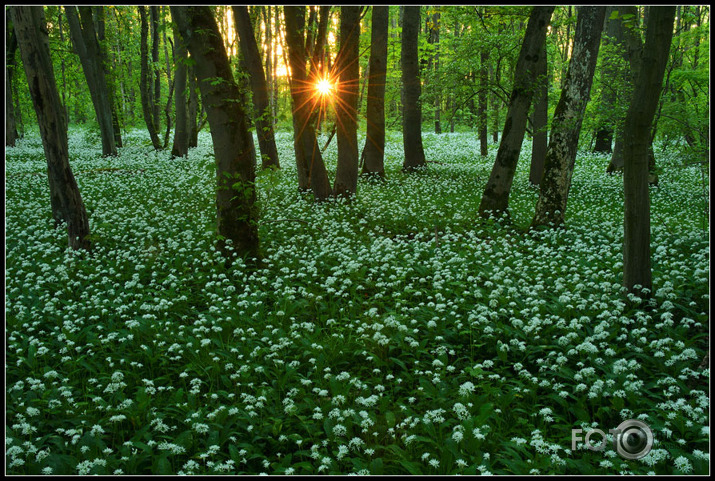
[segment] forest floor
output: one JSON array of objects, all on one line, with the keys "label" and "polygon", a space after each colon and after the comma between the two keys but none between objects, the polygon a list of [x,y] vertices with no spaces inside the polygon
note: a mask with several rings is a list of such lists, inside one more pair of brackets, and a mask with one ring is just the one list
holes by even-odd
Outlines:
[{"label": "forest floor", "polygon": [[[476,220],[479,201],[494,160],[496,145],[481,159],[475,134],[424,134],[428,167],[416,174],[401,174],[402,146],[400,133],[388,134],[385,183],[361,179],[356,200],[316,203],[298,194],[291,132],[277,134],[282,170],[260,174],[262,267],[249,271],[240,260],[227,269],[215,246],[214,172],[210,136],[204,132],[186,160],[170,160],[168,152],[153,152],[144,132],[128,132],[119,158],[102,158],[98,137],[86,130],[70,130],[71,163],[89,214],[94,248],[90,256],[69,252],[65,232],[52,230],[46,165],[39,135],[29,134],[6,154],[6,474],[222,474],[401,474],[684,474],[709,472],[709,363],[702,364],[709,345],[709,252],[708,189],[698,168],[684,165],[674,149],[656,151],[661,183],[651,189],[654,296],[646,303],[622,293],[623,196],[621,175],[605,175],[608,157],[582,152],[578,156],[564,229],[527,232],[539,191],[528,183],[530,144],[525,142],[510,201],[511,220]],[[653,449],[640,460],[623,459],[609,441],[603,451],[586,450],[582,440],[572,452],[572,429],[613,429],[626,419],[644,420],[654,433]],[[335,174],[336,142],[325,152],[329,169]]]}]

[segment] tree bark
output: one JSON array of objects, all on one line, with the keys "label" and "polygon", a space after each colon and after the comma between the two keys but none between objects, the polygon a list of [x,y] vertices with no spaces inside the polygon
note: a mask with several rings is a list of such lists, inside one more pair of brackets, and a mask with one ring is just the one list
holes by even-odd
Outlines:
[{"label": "tree bark", "polygon": [[64,6],[75,50],[80,59],[90,92],[95,112],[99,126],[102,143],[103,156],[117,156],[117,151],[110,98],[94,24],[91,7],[79,7],[80,20],[77,11],[77,7],[71,6]]},{"label": "tree bark", "polygon": [[186,46],[178,31],[174,28],[175,34],[176,49],[175,84],[175,108],[176,124],[172,149],[171,154],[172,158],[179,157],[186,157],[188,153],[189,136],[187,98],[186,99],[187,87],[187,69],[188,55]]},{"label": "tree bark", "polygon": [[140,81],[140,92],[143,116],[151,139],[152,144],[155,150],[162,150],[162,145],[158,135],[158,131],[156,127],[156,122],[154,118],[153,99],[153,92],[151,83],[152,75],[152,71],[149,67],[148,52],[148,44],[147,46],[149,26],[145,6],[138,6],[140,17],[141,26],[140,43],[140,60],[141,64]]},{"label": "tree bark", "polygon": [[362,174],[375,174],[381,177],[385,177],[384,166],[385,132],[385,102],[387,59],[387,49],[389,14],[389,6],[372,6],[371,50],[369,64],[369,70],[371,74],[368,87],[368,95],[366,111],[367,117],[367,131],[366,140],[363,152],[364,162]]},{"label": "tree bark", "polygon": [[6,97],[5,105],[6,107],[5,113],[6,125],[6,146],[14,147],[19,137],[15,119],[13,99],[13,91],[12,89],[15,65],[15,55],[17,48],[17,38],[13,27],[9,17],[6,17]]},{"label": "tree bark", "polygon": [[247,8],[246,6],[233,6],[235,27],[239,37],[239,42],[244,61],[249,73],[251,87],[253,95],[254,118],[261,155],[261,162],[262,168],[272,167],[279,168],[279,162],[272,121],[271,117],[269,91],[256,41]]},{"label": "tree bark", "polygon": [[152,56],[151,78],[153,79],[154,87],[152,98],[152,118],[154,122],[154,127],[157,132],[161,132],[161,120],[160,116],[161,108],[161,81],[158,68],[159,64],[159,46],[160,42],[159,31],[159,6],[150,6],[151,32],[152,52]]},{"label": "tree bark", "polygon": [[548,90],[547,53],[545,42],[542,49],[542,57],[538,63],[536,72],[538,84],[536,95],[537,97],[534,105],[533,118],[534,119],[533,126],[534,131],[532,147],[532,156],[530,168],[530,182],[534,185],[540,184],[543,173],[545,158],[548,142]]},{"label": "tree bark", "polygon": [[358,164],[357,123],[358,93],[359,87],[359,55],[360,15],[361,7],[353,6],[342,6],[341,10],[340,33],[340,54],[336,62],[339,79],[337,99],[337,129],[338,159],[334,191],[335,196],[349,197],[357,193]]},{"label": "tree bark", "polygon": [[316,200],[320,201],[325,200],[332,195],[332,190],[323,159],[318,144],[311,116],[316,101],[312,98],[313,86],[308,81],[306,69],[305,28],[305,7],[284,6],[286,37],[290,67],[292,75],[291,86],[291,94],[293,105],[294,142],[298,170],[299,188],[303,189],[309,185]]},{"label": "tree bark", "polygon": [[252,258],[258,256],[259,245],[255,184],[255,151],[252,134],[248,131],[246,115],[240,102],[240,93],[234,78],[217,24],[209,7],[172,7],[171,12],[181,36],[195,62],[194,66],[211,130],[215,156],[217,188],[216,192],[217,226],[221,250],[229,256],[229,240],[238,256]]},{"label": "tree bark", "polygon": [[73,249],[90,249],[88,217],[75,179],[69,163],[67,132],[67,122],[56,86],[49,46],[48,34],[42,6],[21,7],[13,6],[10,10],[24,66],[31,97],[37,117],[48,169],[52,214],[57,228],[64,222],[67,227],[69,246]]},{"label": "tree bark", "polygon": [[487,125],[488,121],[487,112],[487,96],[488,74],[488,65],[489,53],[485,46],[480,55],[479,83],[478,104],[478,131],[480,143],[480,155],[485,158],[488,154],[488,134]]},{"label": "tree bark", "polygon": [[624,182],[625,204],[624,227],[624,286],[632,293],[643,295],[637,285],[652,291],[652,281],[650,251],[650,215],[648,149],[651,141],[650,132],[661,91],[664,73],[668,58],[672,38],[675,7],[659,7],[651,7],[641,68],[635,84],[634,92],[626,118],[624,133]]},{"label": "tree bark", "polygon": [[91,12],[90,18],[93,18],[96,26],[98,54],[99,59],[107,87],[108,99],[110,106],[111,112],[113,133],[116,146],[122,148],[121,128],[121,124],[116,95],[116,91],[113,72],[110,67],[108,50],[106,46],[105,31],[105,17],[104,6],[95,6],[86,12]]},{"label": "tree bark", "polygon": [[542,46],[546,39],[546,32],[554,7],[534,7],[530,15],[524,39],[517,63],[514,79],[514,86],[511,95],[504,128],[496,159],[479,206],[479,215],[485,217],[508,212],[508,200],[521,149],[526,127],[529,109],[535,89],[537,66],[543,54]]},{"label": "tree bark", "polygon": [[551,224],[556,225],[563,224],[575,161],[582,122],[589,97],[600,44],[600,39],[603,28],[606,7],[593,7],[579,6],[572,57],[569,63],[563,90],[552,121],[551,136],[546,155],[544,173],[532,227]]},{"label": "tree bark", "polygon": [[402,50],[401,54],[403,111],[403,131],[404,153],[405,157],[402,170],[408,171],[427,165],[421,135],[421,107],[420,102],[421,88],[419,71],[418,48],[418,37],[420,26],[420,6],[404,6],[403,11]]},{"label": "tree bark", "polygon": [[188,119],[188,147],[193,148],[197,147],[197,141],[199,129],[197,117],[199,114],[199,95],[194,66],[190,64],[187,69],[188,81],[188,105],[187,109]]}]

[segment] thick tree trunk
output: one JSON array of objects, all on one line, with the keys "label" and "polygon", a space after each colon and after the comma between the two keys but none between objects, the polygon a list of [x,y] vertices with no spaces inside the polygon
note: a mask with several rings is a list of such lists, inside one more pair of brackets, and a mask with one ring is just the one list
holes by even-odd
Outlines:
[{"label": "thick tree trunk", "polygon": [[15,53],[17,49],[17,39],[10,19],[6,16],[6,91],[5,108],[6,130],[6,146],[14,147],[18,138],[18,133],[15,119],[13,99],[13,91],[12,89],[15,63]]},{"label": "thick tree trunk", "polygon": [[584,114],[588,101],[598,54],[606,7],[593,7],[579,6],[572,57],[569,63],[563,90],[552,121],[551,136],[546,156],[544,172],[532,227],[549,224],[558,225],[563,224],[578,145],[579,137]]},{"label": "thick tree trunk", "polygon": [[546,32],[554,7],[534,7],[530,16],[516,68],[514,79],[514,87],[511,95],[504,128],[496,159],[479,206],[479,214],[483,217],[508,212],[508,200],[522,145],[530,106],[537,82],[536,76],[537,66],[543,54],[542,46],[546,39]]},{"label": "thick tree trunk", "polygon": [[635,84],[634,92],[626,118],[624,133],[624,182],[625,204],[624,229],[624,285],[629,291],[639,295],[643,294],[637,286],[652,290],[652,281],[650,251],[650,218],[648,149],[651,141],[650,133],[661,90],[665,68],[668,60],[672,38],[675,7],[658,7],[651,8],[640,72]]},{"label": "thick tree trunk", "polygon": [[533,125],[534,131],[532,149],[532,156],[530,170],[530,182],[534,185],[539,185],[543,174],[544,165],[548,141],[548,86],[547,57],[546,44],[544,44],[542,50],[542,58],[537,67],[537,73],[538,84],[535,103],[534,102]]},{"label": "thick tree trunk", "polygon": [[153,99],[153,92],[151,84],[152,75],[149,67],[148,50],[148,44],[147,46],[149,28],[146,10],[144,6],[138,6],[140,17],[141,26],[140,43],[140,59],[141,63],[140,82],[140,92],[143,116],[151,139],[152,144],[155,150],[161,150],[162,146],[156,126],[156,122],[154,118]]},{"label": "thick tree trunk", "polygon": [[17,37],[33,104],[37,117],[45,155],[47,161],[52,213],[56,227],[64,222],[67,227],[69,246],[73,249],[90,249],[88,217],[75,179],[69,163],[67,132],[67,123],[56,86],[49,46],[48,34],[42,6],[9,7]]},{"label": "thick tree trunk", "polygon": [[359,64],[360,6],[342,6],[341,10],[340,31],[340,55],[336,60],[337,70],[340,74],[337,103],[337,129],[338,159],[334,191],[335,196],[349,197],[357,193],[358,163],[357,118],[359,79]]},{"label": "thick tree trunk", "polygon": [[210,125],[216,164],[216,182],[217,230],[222,251],[227,255],[231,252],[228,247],[230,241],[237,254],[242,257],[257,257],[259,248],[255,185],[255,151],[252,134],[248,131],[246,115],[240,102],[240,96],[216,22],[209,7],[172,7],[171,12],[178,29],[194,61],[195,70]]},{"label": "thick tree trunk", "polygon": [[420,6],[405,6],[403,9],[404,15],[403,19],[401,65],[402,70],[403,124],[404,158],[403,170],[409,171],[426,165],[426,161],[421,134],[421,107],[420,102],[421,88],[419,71],[418,48],[418,37],[420,26]]},{"label": "thick tree trunk", "polygon": [[254,118],[261,156],[261,162],[262,168],[272,167],[279,168],[278,154],[276,146],[270,109],[269,89],[267,85],[261,60],[248,11],[246,6],[234,6],[233,11],[236,30],[239,36],[239,42],[244,61],[249,73],[251,87],[253,95]]},{"label": "thick tree trunk", "polygon": [[112,115],[112,110],[100,49],[95,30],[91,7],[79,7],[79,17],[75,6],[64,6],[75,50],[80,59],[90,92],[100,131],[103,155],[117,155],[117,150]]},{"label": "thick tree trunk", "polygon": [[315,102],[312,96],[315,87],[308,82],[306,70],[305,27],[305,7],[285,6],[284,10],[286,31],[286,41],[289,53],[289,62],[292,75],[291,88],[291,95],[293,103],[294,146],[295,146],[299,180],[299,188],[305,188],[307,180],[316,200],[321,201],[329,198],[332,194],[332,190],[323,159],[320,151],[311,117]]},{"label": "thick tree trunk", "polygon": [[367,133],[365,145],[363,152],[364,162],[362,174],[375,174],[381,177],[385,177],[384,166],[385,132],[385,102],[387,59],[387,48],[389,13],[389,6],[372,6],[372,17],[371,50],[369,64],[371,75],[369,80],[367,106],[366,110],[367,116]]},{"label": "thick tree trunk", "polygon": [[175,37],[177,56],[176,54],[175,79],[175,107],[176,125],[173,144],[171,154],[172,157],[185,157],[188,153],[189,136],[188,115],[187,100],[186,96],[187,90],[187,69],[188,55],[186,46],[179,33],[175,30],[174,39]]}]

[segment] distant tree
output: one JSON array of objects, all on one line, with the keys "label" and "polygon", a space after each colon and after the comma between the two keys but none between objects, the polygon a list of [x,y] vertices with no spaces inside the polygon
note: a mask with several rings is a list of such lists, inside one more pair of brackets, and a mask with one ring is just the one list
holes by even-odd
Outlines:
[{"label": "distant tree", "polygon": [[311,188],[316,200],[324,200],[332,196],[332,190],[320,149],[318,145],[313,122],[313,110],[315,106],[314,87],[309,81],[306,68],[308,57],[306,49],[305,22],[305,7],[291,6],[285,6],[284,10],[287,48],[289,64],[291,72],[291,93],[293,109],[294,143],[298,171],[299,189]]},{"label": "distant tree", "polygon": [[257,43],[254,35],[250,17],[246,6],[233,6],[235,26],[239,36],[239,43],[244,61],[249,73],[251,88],[253,95],[254,117],[261,156],[261,164],[263,168],[272,166],[279,167],[279,159],[274,134],[272,117],[270,107],[270,95]]},{"label": "distant tree", "polygon": [[359,66],[360,7],[354,6],[342,6],[341,10],[340,29],[340,52],[336,61],[336,69],[339,73],[337,93],[337,127],[338,159],[334,191],[335,196],[349,196],[355,194],[357,190],[358,165],[357,124]]},{"label": "distant tree", "polygon": [[216,163],[216,183],[217,231],[219,235],[221,249],[227,254],[227,242],[231,242],[238,255],[250,258],[258,256],[259,244],[255,184],[255,151],[252,134],[248,130],[247,116],[240,101],[240,92],[234,79],[224,44],[209,6],[191,7],[171,6],[171,12],[180,34],[195,62],[194,66],[210,127]]},{"label": "distant tree", "polygon": [[479,214],[483,217],[493,214],[508,212],[508,200],[521,149],[526,127],[529,109],[535,91],[537,66],[543,53],[543,45],[546,39],[546,30],[555,7],[537,7],[531,12],[514,75],[514,85],[511,95],[505,124],[496,158],[479,206]]},{"label": "distant tree", "polygon": [[405,157],[403,165],[403,169],[408,171],[426,165],[426,160],[422,141],[421,128],[422,117],[420,100],[421,90],[418,53],[418,39],[420,27],[420,6],[404,6],[403,11],[403,18],[402,35],[403,35],[401,60],[403,93],[403,131],[404,153]]},{"label": "distant tree", "polygon": [[563,224],[583,119],[588,101],[598,54],[606,7],[579,6],[572,56],[569,64],[563,89],[553,117],[549,144],[546,155],[543,178],[540,184],[540,195],[537,202],[535,215],[532,221],[531,227],[551,224],[558,225]]},{"label": "distant tree", "polygon": [[533,110],[533,132],[532,155],[529,180],[534,185],[539,185],[542,177],[548,141],[548,87],[549,83],[547,65],[548,65],[546,44],[544,44],[542,50],[539,62],[536,67],[537,89],[535,93],[536,97]]},{"label": "distant tree", "polygon": [[115,140],[115,132],[112,113],[112,106],[99,44],[94,24],[94,20],[91,7],[79,7],[79,14],[76,6],[64,6],[69,26],[73,44],[81,62],[92,100],[100,131],[103,155],[117,155],[117,144]]},{"label": "distant tree", "polygon": [[363,153],[364,159],[363,174],[375,174],[384,178],[385,120],[385,99],[387,64],[387,51],[389,12],[389,7],[374,5],[372,9],[371,49],[369,63],[369,69],[370,75],[368,88],[367,111],[367,134]]},{"label": "distant tree", "polygon": [[37,116],[45,157],[47,162],[52,214],[56,228],[65,223],[67,227],[69,246],[73,249],[91,249],[89,236],[90,232],[87,214],[75,179],[69,163],[67,132],[67,122],[56,85],[49,45],[47,27],[42,6],[19,7],[13,6],[10,11],[20,50],[32,101]]},{"label": "distant tree", "polygon": [[141,67],[140,80],[140,92],[143,115],[151,140],[153,146],[155,150],[162,150],[162,144],[159,138],[157,125],[158,119],[154,119],[156,114],[154,107],[152,83],[153,73],[153,69],[150,69],[147,44],[149,32],[149,25],[145,6],[138,6],[140,17],[141,26],[140,43],[140,63]]},{"label": "distant tree", "polygon": [[651,141],[651,127],[661,93],[665,68],[668,61],[673,32],[673,23],[675,15],[675,7],[651,6],[641,67],[626,118],[624,133],[624,182],[625,204],[624,229],[624,286],[631,292],[642,294],[636,285],[652,290],[652,280],[650,256],[650,218],[648,149]]}]

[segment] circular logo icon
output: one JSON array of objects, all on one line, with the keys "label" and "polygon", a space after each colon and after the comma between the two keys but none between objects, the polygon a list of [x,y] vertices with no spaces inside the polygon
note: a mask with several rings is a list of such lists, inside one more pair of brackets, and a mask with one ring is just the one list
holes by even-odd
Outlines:
[{"label": "circular logo icon", "polygon": [[630,419],[623,422],[617,427],[616,442],[616,449],[619,455],[626,459],[639,459],[645,456],[651,451],[653,443],[653,435],[649,426],[645,423],[639,420]]}]

